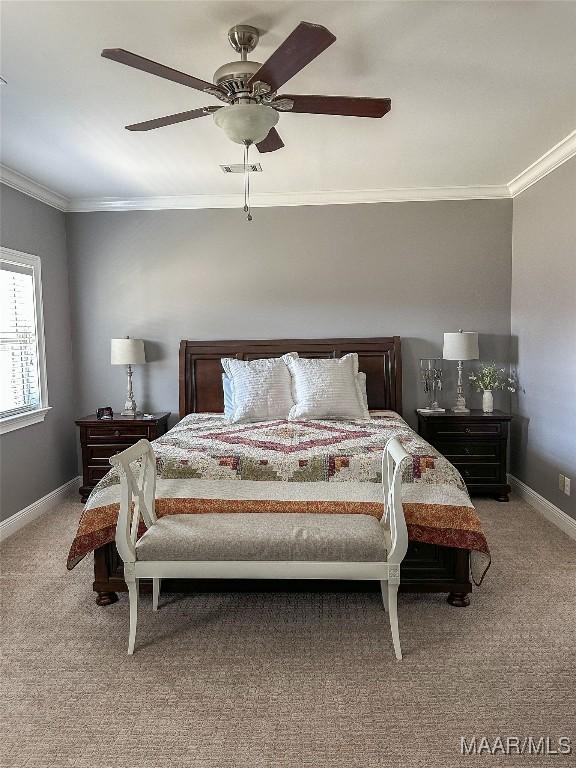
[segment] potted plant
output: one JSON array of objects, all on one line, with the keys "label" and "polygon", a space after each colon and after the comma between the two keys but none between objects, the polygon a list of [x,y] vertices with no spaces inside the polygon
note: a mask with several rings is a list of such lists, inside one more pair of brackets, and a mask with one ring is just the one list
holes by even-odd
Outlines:
[{"label": "potted plant", "polygon": [[493,391],[499,389],[511,392],[516,392],[515,380],[509,376],[504,368],[498,369],[495,362],[487,364],[482,364],[479,371],[470,375],[469,379],[475,387],[477,391],[483,393],[483,399],[482,404],[484,413],[492,413],[494,409],[493,404]]}]

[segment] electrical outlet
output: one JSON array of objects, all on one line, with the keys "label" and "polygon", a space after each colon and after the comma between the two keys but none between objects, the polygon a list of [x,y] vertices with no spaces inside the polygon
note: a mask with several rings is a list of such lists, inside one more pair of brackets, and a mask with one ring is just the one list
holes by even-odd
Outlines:
[{"label": "electrical outlet", "polygon": [[565,477],[564,482],[564,493],[569,496],[570,496],[571,485],[571,481],[569,477]]},{"label": "electrical outlet", "polygon": [[563,492],[564,492],[565,486],[565,477],[564,475],[560,473],[559,476],[559,489]]}]

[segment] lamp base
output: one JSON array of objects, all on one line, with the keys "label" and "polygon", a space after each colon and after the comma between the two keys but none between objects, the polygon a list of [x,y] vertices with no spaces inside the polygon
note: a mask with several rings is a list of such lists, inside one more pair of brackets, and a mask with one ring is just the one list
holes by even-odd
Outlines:
[{"label": "lamp base", "polygon": [[466,408],[466,401],[464,396],[463,396],[461,383],[459,379],[458,389],[455,406],[451,409],[455,413],[470,413],[470,409]]},{"label": "lamp base", "polygon": [[138,412],[136,402],[134,398],[132,386],[132,367],[129,363],[127,366],[127,390],[125,403],[123,411],[121,413],[122,416],[127,416],[136,417]]}]

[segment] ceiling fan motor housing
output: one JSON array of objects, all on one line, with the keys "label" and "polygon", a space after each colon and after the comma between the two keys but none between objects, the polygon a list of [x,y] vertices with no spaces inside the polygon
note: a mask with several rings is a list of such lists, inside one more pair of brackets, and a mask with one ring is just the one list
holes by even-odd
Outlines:
[{"label": "ceiling fan motor housing", "polygon": [[218,68],[214,74],[213,81],[216,86],[223,87],[226,92],[233,98],[238,98],[245,95],[247,97],[250,91],[248,82],[252,75],[260,69],[261,63],[253,61],[241,60],[227,63]]},{"label": "ceiling fan motor housing", "polygon": [[262,97],[268,95],[271,89],[260,83],[256,88],[249,84],[250,79],[263,66],[259,62],[247,60],[247,55],[257,46],[260,32],[255,28],[247,25],[238,25],[229,30],[228,37],[230,44],[241,56],[241,60],[227,63],[218,68],[214,74],[213,79],[214,85],[225,92],[231,104],[218,110],[214,115],[215,124],[224,130],[229,139],[236,143],[245,144],[257,144],[265,139],[270,131],[277,124],[279,117],[278,112],[266,104],[261,103]]}]

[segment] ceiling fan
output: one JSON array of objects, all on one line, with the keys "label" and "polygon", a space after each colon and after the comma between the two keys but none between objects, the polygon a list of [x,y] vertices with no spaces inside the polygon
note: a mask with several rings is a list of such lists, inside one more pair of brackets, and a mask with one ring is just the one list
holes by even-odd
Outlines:
[{"label": "ceiling fan", "polygon": [[335,42],[336,38],[325,26],[302,21],[264,63],[246,60],[248,55],[254,50],[259,40],[259,30],[252,26],[239,24],[228,31],[228,41],[241,58],[218,68],[214,74],[213,84],[119,48],[103,50],[101,56],[214,96],[226,105],[199,108],[126,126],[129,131],[147,131],[212,114],[215,122],[231,140],[244,145],[246,166],[248,147],[254,143],[262,154],[283,148],[284,144],[275,127],[282,112],[381,118],[392,109],[390,99],[384,98],[278,94],[278,89]]}]

